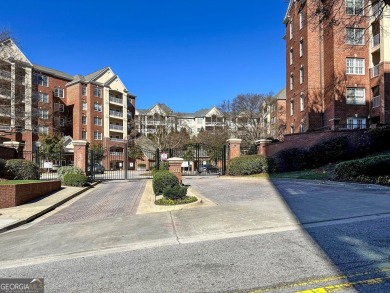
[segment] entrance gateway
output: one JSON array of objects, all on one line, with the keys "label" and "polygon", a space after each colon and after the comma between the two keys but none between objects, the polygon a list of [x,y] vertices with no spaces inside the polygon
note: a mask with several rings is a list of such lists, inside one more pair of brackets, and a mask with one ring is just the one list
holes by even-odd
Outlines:
[{"label": "entrance gateway", "polygon": [[130,154],[126,148],[105,150],[103,157],[91,150],[88,153],[88,174],[92,179],[99,180],[120,180],[143,179],[148,179],[152,178],[152,171],[156,169],[163,169],[168,170],[168,159],[174,157],[183,158],[182,171],[183,176],[226,174],[227,147],[216,148],[203,144],[189,144],[180,148],[161,150],[157,149],[155,150],[139,148],[137,152],[132,152]]}]

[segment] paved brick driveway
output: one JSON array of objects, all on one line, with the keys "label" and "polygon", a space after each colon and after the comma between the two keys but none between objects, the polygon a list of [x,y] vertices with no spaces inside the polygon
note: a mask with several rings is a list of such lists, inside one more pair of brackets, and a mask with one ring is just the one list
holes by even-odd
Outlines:
[{"label": "paved brick driveway", "polygon": [[111,181],[103,182],[95,187],[95,190],[70,205],[38,223],[41,225],[48,225],[52,224],[76,222],[87,221],[91,221],[109,218],[118,217],[129,215],[135,215],[139,201],[145,188],[146,180],[140,180],[138,181]]}]

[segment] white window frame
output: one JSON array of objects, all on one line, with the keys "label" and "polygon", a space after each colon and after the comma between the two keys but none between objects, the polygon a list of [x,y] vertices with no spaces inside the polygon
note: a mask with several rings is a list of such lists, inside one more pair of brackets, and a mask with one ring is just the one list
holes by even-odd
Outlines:
[{"label": "white window frame", "polygon": [[96,102],[94,104],[94,111],[101,112],[102,112],[102,104],[100,104]]},{"label": "white window frame", "polygon": [[39,92],[38,91],[39,102],[44,103],[49,103],[49,95],[47,93]]},{"label": "white window frame", "polygon": [[290,65],[294,64],[293,63],[293,48],[291,47],[289,52],[290,60]]},{"label": "white window frame", "polygon": [[363,45],[365,44],[364,39],[364,30],[363,28],[347,27],[346,30],[346,44],[351,45]]},{"label": "white window frame", "polygon": [[[364,0],[346,0],[345,3],[345,11],[347,15],[363,15],[364,9]],[[361,3],[361,7],[358,7],[359,3]]]},{"label": "white window frame", "polygon": [[64,126],[65,124],[65,119],[63,118],[59,118],[59,124],[60,126]]},{"label": "white window frame", "polygon": [[351,87],[347,87],[346,94],[346,103],[352,105],[364,105],[366,104],[365,97],[365,88]]},{"label": "white window frame", "polygon": [[102,140],[102,133],[98,131],[94,131],[94,139],[97,140]]},{"label": "white window frame", "polygon": [[64,104],[60,103],[58,105],[59,112],[64,112]]},{"label": "white window frame", "polygon": [[82,131],[82,139],[85,140],[87,139],[87,131]]},{"label": "white window frame", "polygon": [[294,88],[294,75],[292,72],[290,75],[290,90],[293,90]]},{"label": "white window frame", "polygon": [[304,49],[303,44],[304,46],[304,41],[302,38],[300,41],[300,46],[299,44],[300,48],[300,57],[302,57],[304,53]]},{"label": "white window frame", "polygon": [[302,9],[299,13],[299,29],[301,30],[303,28],[304,24],[304,17]]},{"label": "white window frame", "polygon": [[302,133],[304,132],[304,124],[302,123],[300,123],[299,132]]},{"label": "white window frame", "polygon": [[45,126],[39,126],[38,129],[38,133],[42,134],[46,134],[46,136],[49,132],[49,127]]},{"label": "white window frame", "polygon": [[41,119],[45,119],[46,121],[49,117],[49,111],[45,109],[39,109],[39,118]]},{"label": "white window frame", "polygon": [[48,76],[41,74],[37,73],[33,73],[32,82],[34,84],[40,85],[43,86],[48,87],[49,81],[49,80]]},{"label": "white window frame", "polygon": [[290,115],[293,116],[295,112],[294,105],[294,100],[291,100],[290,103]]},{"label": "white window frame", "polygon": [[87,96],[87,86],[86,85],[82,85],[82,96]]},{"label": "white window frame", "polygon": [[365,73],[365,59],[363,58],[347,57],[346,60],[346,74],[357,75],[364,75]]},{"label": "white window frame", "polygon": [[300,84],[303,84],[304,82],[304,76],[305,76],[304,72],[304,68],[302,65],[300,68]]},{"label": "white window frame", "polygon": [[87,125],[87,116],[83,115],[82,118],[81,124],[83,125]]},{"label": "white window frame", "polygon": [[97,97],[101,97],[102,95],[102,89],[101,87],[95,86],[94,89],[94,96]]},{"label": "white window frame", "polygon": [[294,24],[293,26],[293,22],[292,19],[289,23],[290,37],[290,41],[293,37],[293,30]]},{"label": "white window frame", "polygon": [[305,107],[304,104],[305,106],[304,102],[305,104],[305,96],[306,95],[302,94],[300,96],[300,111],[303,112]]},{"label": "white window frame", "polygon": [[54,96],[60,98],[64,98],[64,89],[60,88],[55,88],[54,92]]},{"label": "white window frame", "polygon": [[84,102],[82,104],[82,110],[87,110],[87,104],[88,103]]},{"label": "white window frame", "polygon": [[347,128],[350,129],[362,129],[366,128],[366,118],[348,117],[347,120]]},{"label": "white window frame", "polygon": [[100,117],[94,117],[94,125],[101,126],[102,126],[102,118]]}]

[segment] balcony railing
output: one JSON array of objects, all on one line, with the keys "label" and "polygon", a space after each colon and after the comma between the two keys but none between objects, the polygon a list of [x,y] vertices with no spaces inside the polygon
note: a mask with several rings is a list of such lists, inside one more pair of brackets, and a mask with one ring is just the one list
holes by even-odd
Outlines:
[{"label": "balcony railing", "polygon": [[123,102],[123,99],[117,98],[113,96],[110,96],[109,99],[109,101],[117,104],[121,104],[122,106]]},{"label": "balcony railing", "polygon": [[119,156],[123,156],[123,152],[110,151],[110,155]]},{"label": "balcony railing", "polygon": [[10,131],[11,130],[11,126],[4,125],[0,125],[0,131]]},{"label": "balcony railing", "polygon": [[11,90],[4,88],[0,88],[0,96],[8,98],[12,97],[11,96]]},{"label": "balcony railing", "polygon": [[374,18],[378,18],[378,17],[381,12],[381,7],[379,3],[380,2],[373,4],[372,7],[372,15]]},{"label": "balcony railing", "polygon": [[113,116],[123,118],[123,112],[116,111],[110,110],[109,113],[110,116]]},{"label": "balcony railing", "polygon": [[371,46],[371,47],[375,47],[380,44],[380,34],[375,35],[372,39]]},{"label": "balcony railing", "polygon": [[3,78],[11,79],[11,72],[3,70],[0,69],[0,76]]},{"label": "balcony railing", "polygon": [[109,127],[110,130],[116,130],[123,131],[123,126],[119,125],[110,124]]},{"label": "balcony railing", "polygon": [[375,66],[371,68],[371,78],[373,78],[379,75],[379,65],[375,65]]},{"label": "balcony railing", "polygon": [[123,142],[123,138],[110,138],[111,141],[122,142]]},{"label": "balcony railing", "polygon": [[21,75],[16,75],[16,82],[23,84],[25,83],[25,76]]},{"label": "balcony railing", "polygon": [[373,108],[381,106],[380,105],[380,96],[377,96],[373,97]]}]

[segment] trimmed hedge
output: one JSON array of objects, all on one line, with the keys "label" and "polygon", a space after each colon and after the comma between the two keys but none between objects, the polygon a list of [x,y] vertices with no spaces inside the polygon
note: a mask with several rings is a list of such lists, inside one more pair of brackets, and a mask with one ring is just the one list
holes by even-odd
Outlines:
[{"label": "trimmed hedge", "polygon": [[267,158],[261,155],[246,155],[229,160],[227,167],[227,175],[236,176],[248,175],[253,174],[265,173],[269,171],[269,164]]},{"label": "trimmed hedge", "polygon": [[382,155],[380,156],[370,157],[362,159],[348,161],[337,164],[334,171],[337,179],[342,180],[349,180],[362,182],[366,182],[371,181],[370,177],[379,177],[383,176],[390,175],[390,155]]},{"label": "trimmed hedge", "polygon": [[302,170],[306,168],[307,156],[307,152],[305,149],[293,148],[280,151],[274,156],[274,165],[271,171],[278,172],[288,172]]},{"label": "trimmed hedge", "polygon": [[81,187],[85,186],[87,182],[87,178],[85,175],[79,174],[71,174],[69,173],[64,175],[63,181],[66,186],[72,186]]},{"label": "trimmed hedge", "polygon": [[34,162],[21,159],[12,159],[7,161],[5,166],[8,171],[8,172],[14,180],[39,180],[40,178],[39,170],[39,166],[35,163]]},{"label": "trimmed hedge", "polygon": [[183,186],[176,185],[172,187],[166,187],[163,191],[163,196],[168,199],[174,200],[181,199],[185,198],[187,193],[187,188]]},{"label": "trimmed hedge", "polygon": [[72,166],[64,166],[59,168],[58,168],[57,172],[57,176],[58,180],[64,181],[64,176],[67,174],[75,174],[84,175],[84,173],[81,168]]},{"label": "trimmed hedge", "polygon": [[153,190],[155,195],[157,195],[162,194],[165,188],[170,187],[178,186],[180,185],[177,177],[168,171],[162,170],[164,171],[156,171],[153,175]]},{"label": "trimmed hedge", "polygon": [[0,159],[0,178],[4,178],[7,175],[6,160],[2,159]]}]

